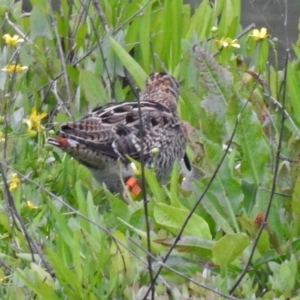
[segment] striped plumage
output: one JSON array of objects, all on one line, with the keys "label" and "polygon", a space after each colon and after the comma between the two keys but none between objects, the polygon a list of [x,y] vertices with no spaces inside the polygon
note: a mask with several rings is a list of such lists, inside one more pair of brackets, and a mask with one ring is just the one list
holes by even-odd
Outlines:
[{"label": "striped plumage", "polygon": [[80,120],[63,124],[60,130],[60,136],[48,139],[47,142],[62,149],[88,168],[100,183],[104,183],[111,192],[121,192],[123,187],[120,179],[125,180],[133,174],[127,155],[139,161],[141,157],[141,135],[140,128],[142,128],[144,161],[146,167],[154,167],[159,180],[164,180],[169,173],[175,161],[183,158],[185,152],[186,142],[183,125],[179,119],[177,109],[177,103],[179,91],[179,83],[172,77],[164,73],[154,73],[147,78],[145,88],[140,94],[140,103],[142,127],[140,125],[138,102],[109,103],[94,109]]}]

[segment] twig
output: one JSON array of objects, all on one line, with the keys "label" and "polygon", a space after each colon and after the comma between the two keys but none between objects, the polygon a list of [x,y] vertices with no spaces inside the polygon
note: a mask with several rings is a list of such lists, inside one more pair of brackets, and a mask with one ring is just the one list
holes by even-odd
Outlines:
[{"label": "twig", "polygon": [[298,136],[299,138],[300,136],[300,131],[297,126],[294,122],[292,118],[289,114],[284,108],[283,110],[283,106],[280,102],[270,95],[266,93],[263,93],[263,95],[267,97],[271,100],[272,100],[275,105],[282,110],[283,113],[285,117],[289,120],[291,124]]},{"label": "twig", "polygon": [[92,2],[94,6],[97,13],[98,14],[103,26],[105,31],[106,31],[107,34],[110,34],[111,32],[111,30],[106,19],[105,15],[99,2],[100,1],[94,0],[92,0]]},{"label": "twig", "polygon": [[50,5],[51,12],[50,16],[56,39],[56,42],[58,49],[61,63],[63,76],[64,77],[65,85],[67,96],[67,103],[71,103],[71,98],[70,91],[69,82],[66,69],[66,64],[64,54],[62,47],[61,40],[58,32],[56,20],[53,12],[52,5]]},{"label": "twig", "polygon": [[[128,23],[137,15],[143,11],[146,6],[150,4],[151,0],[149,0],[140,10],[135,13],[123,23],[122,23],[120,27],[119,27],[110,33],[113,34],[117,33],[123,26],[124,26]],[[82,56],[83,57],[77,59],[76,61],[72,62],[71,66],[75,66],[91,54],[91,53],[100,46],[98,44],[93,46]],[[47,83],[38,88],[37,91],[38,92],[42,90],[50,84],[57,80],[62,76],[64,75],[62,71],[61,73],[57,74],[54,78]],[[32,98],[33,96],[33,94],[32,94],[27,97]],[[108,74],[108,78],[110,81],[110,78]],[[96,2],[96,0],[93,1]]]},{"label": "twig", "polygon": [[164,263],[163,261],[158,261],[156,257],[151,253],[150,253],[145,249],[142,247],[131,238],[129,238],[129,242],[130,240],[134,245],[140,249],[148,255],[151,256],[154,261],[157,261],[158,265],[170,271],[183,278],[184,278],[198,286],[206,290],[208,290],[215,294],[228,299],[237,300],[238,298],[233,297],[229,295],[224,294],[214,289],[204,285],[182,273]]},{"label": "twig", "polygon": [[[279,196],[284,197],[290,198],[293,196],[290,194],[281,193],[277,192],[273,192],[274,194]],[[265,188],[259,187],[260,190],[267,192],[272,193],[272,190],[267,189]]]},{"label": "twig", "polygon": [[146,265],[147,265],[147,262],[145,261],[140,257],[131,249],[124,243],[115,237],[114,236],[108,229],[100,225],[87,217],[78,211],[76,210],[69,204],[60,197],[56,196],[56,195],[45,188],[40,184],[31,179],[27,176],[18,171],[9,165],[8,166],[6,162],[0,160],[0,164],[4,165],[5,167],[10,169],[15,173],[16,173],[24,180],[36,186],[39,190],[43,191],[49,196],[57,201],[67,208],[73,213],[79,217],[87,221],[91,224],[95,226],[104,232],[115,241],[117,242],[129,252],[136,258]]},{"label": "twig", "polygon": [[136,12],[130,17],[122,23],[119,27],[112,31],[114,32],[111,33],[115,34],[116,33],[132,20],[135,16],[137,16],[150,4],[152,0],[148,0],[147,4],[146,2],[143,6],[141,6],[140,10],[139,10]]},{"label": "twig", "polygon": [[53,87],[52,91],[54,94],[57,100],[57,104],[63,108],[64,108],[66,114],[71,118],[72,118],[72,114],[68,108],[68,106],[66,104],[61,98],[58,93],[57,86],[57,81],[53,81]]},{"label": "twig", "polygon": [[125,67],[124,69],[125,77],[128,82],[129,86],[130,86],[131,90],[133,93],[136,99],[138,99],[139,95],[139,94],[133,81],[132,80],[132,79],[127,69]]},{"label": "twig", "polygon": [[[147,249],[150,254],[151,252],[151,248],[150,227],[150,223],[149,219],[148,206],[146,190],[145,177],[145,171],[144,148],[144,139],[143,134],[144,130],[143,129],[142,116],[140,104],[140,100],[139,96],[136,92],[135,94],[137,94],[138,110],[139,120],[139,135],[141,147],[141,185],[143,201],[144,210],[146,226],[147,236]],[[155,283],[156,279],[159,274],[156,274],[155,279],[153,275],[152,264],[152,259],[150,255],[147,255],[148,266],[150,281],[150,287],[147,292],[147,296],[151,290],[151,300],[154,300],[155,294]]]},{"label": "twig", "polygon": [[9,25],[13,27],[16,32],[17,32],[19,36],[23,38],[25,41],[30,42],[31,42],[29,38],[28,39],[28,34],[24,34],[17,26],[17,25],[10,20],[8,14],[8,12],[6,12],[5,15],[5,19]]},{"label": "twig", "polygon": [[14,269],[7,263],[1,258],[0,259],[0,267],[4,267],[6,269],[10,272],[12,272]]},{"label": "twig", "polygon": [[288,64],[289,50],[286,50],[286,60],[285,64],[284,83],[285,81],[283,92],[282,108],[281,125],[278,144],[276,155],[274,175],[271,190],[270,196],[264,218],[262,222],[256,237],[254,240],[252,248],[249,257],[245,266],[242,272],[236,281],[233,285],[229,292],[232,294],[239,285],[242,280],[247,273],[254,254],[256,248],[259,240],[267,221],[273,201],[274,196],[277,184],[277,179],[278,175],[280,158],[281,146],[283,135],[285,116],[285,112],[286,90],[287,74]]},{"label": "twig", "polygon": [[[194,213],[208,191],[213,182],[217,175],[228,153],[237,128],[239,123],[240,117],[242,113],[246,107],[248,103],[248,100],[242,108],[238,116],[232,133],[228,142],[227,148],[226,149],[222,157],[205,188],[199,199],[193,207],[187,216],[181,228],[174,241],[169,250],[162,261],[164,263],[166,262],[177,244],[181,238],[182,234],[190,219]],[[157,280],[158,275],[160,274],[163,268],[163,266],[161,266],[157,272],[156,276],[155,276],[154,280]],[[146,300],[149,290],[148,288],[148,291],[143,299],[144,300]]]},{"label": "twig", "polygon": [[249,25],[245,28],[243,28],[245,29],[234,38],[238,39],[242,37],[242,36],[246,34],[254,28],[255,28],[256,24],[255,26],[255,23],[252,23]]},{"label": "twig", "polygon": [[[46,269],[49,274],[53,277],[53,270],[52,270],[50,265],[42,253],[42,251],[38,245],[34,242],[27,230],[24,224],[20,215],[17,210],[12,196],[9,190],[9,189],[6,176],[4,170],[2,161],[0,164],[0,171],[3,178],[4,186],[4,192],[5,192],[11,214],[14,220],[20,227],[20,228],[26,239],[29,247],[31,251],[32,259],[33,262],[34,260],[34,252],[38,254]],[[4,164],[4,165],[7,169],[7,164]]]},{"label": "twig", "polygon": [[[115,99],[115,95],[114,90],[112,87],[113,84],[112,83],[110,76],[109,70],[107,65],[102,47],[100,38],[98,34],[97,30],[92,17],[91,17],[90,21],[95,35],[96,36],[97,44],[102,60],[103,65],[106,73],[109,84],[109,88],[110,94],[113,96],[110,98]],[[88,6],[84,5],[84,3],[81,4],[88,15]],[[104,24],[103,26],[105,26]],[[106,23],[106,20],[105,21]]]}]

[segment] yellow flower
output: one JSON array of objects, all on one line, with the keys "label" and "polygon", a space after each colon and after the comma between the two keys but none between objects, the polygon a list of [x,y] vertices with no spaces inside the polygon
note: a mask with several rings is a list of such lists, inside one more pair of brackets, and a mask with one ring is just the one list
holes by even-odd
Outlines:
[{"label": "yellow flower", "polygon": [[27,69],[29,68],[26,66],[21,66],[18,64],[19,65],[12,64],[10,65],[8,65],[3,68],[2,67],[2,71],[11,72],[20,72]]},{"label": "yellow flower", "polygon": [[24,42],[24,39],[19,39],[19,36],[18,35],[14,35],[12,38],[9,34],[5,34],[3,37],[3,40],[4,38],[6,44],[9,45],[15,46],[18,43]]},{"label": "yellow flower", "polygon": [[20,183],[20,178],[19,180],[18,174],[14,173],[11,176],[11,177],[9,185],[9,190],[12,191],[16,189]]},{"label": "yellow flower", "polygon": [[249,36],[253,38],[255,40],[262,40],[267,38],[271,36],[268,34],[267,33],[267,29],[263,27],[263,28],[260,29],[262,30],[254,29],[252,34],[250,35]]},{"label": "yellow flower", "polygon": [[222,38],[221,40],[215,40],[215,43],[222,47],[227,48],[225,47],[229,47],[240,48],[240,44],[239,46],[238,41],[237,39],[225,38],[227,39]]},{"label": "yellow flower", "polygon": [[26,201],[26,207],[31,210],[38,209],[38,206],[36,206],[30,201]]},{"label": "yellow flower", "polygon": [[38,115],[36,107],[33,107],[31,111],[30,117],[29,115],[27,119],[24,119],[24,123],[27,124],[28,128],[27,130],[28,132],[32,132],[33,130],[31,129],[35,129],[39,132],[40,132],[42,128],[41,127],[41,120],[47,116],[47,113],[43,113],[39,114]]}]

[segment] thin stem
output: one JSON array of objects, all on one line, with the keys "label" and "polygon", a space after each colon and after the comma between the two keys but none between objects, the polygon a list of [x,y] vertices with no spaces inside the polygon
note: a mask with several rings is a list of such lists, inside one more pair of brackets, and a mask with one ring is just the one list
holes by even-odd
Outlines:
[{"label": "thin stem", "polygon": [[286,59],[285,66],[284,81],[283,96],[282,105],[281,124],[277,149],[276,153],[275,166],[274,174],[273,179],[268,205],[266,210],[265,215],[253,244],[249,257],[245,266],[242,272],[228,293],[232,294],[239,285],[242,280],[247,273],[259,240],[264,228],[267,223],[267,221],[273,201],[277,184],[278,175],[280,159],[281,146],[283,137],[284,123],[286,117],[284,112],[285,110],[286,93],[287,77],[289,50],[286,50]]}]

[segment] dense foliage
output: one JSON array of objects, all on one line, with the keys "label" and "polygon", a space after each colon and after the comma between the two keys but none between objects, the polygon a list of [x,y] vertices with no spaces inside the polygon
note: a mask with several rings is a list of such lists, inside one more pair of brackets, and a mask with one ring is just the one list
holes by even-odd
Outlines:
[{"label": "dense foliage", "polygon": [[[277,40],[271,36],[272,31],[254,27],[242,28],[240,24],[240,0],[219,0],[215,6],[206,0],[193,9],[179,0],[151,0],[119,1],[115,0],[73,1],[61,0],[60,11],[54,11],[47,0],[32,0],[32,12],[24,14],[21,10],[21,3],[1,0],[0,7],[2,39],[0,43],[1,57],[0,88],[1,197],[0,202],[0,299],[147,299],[198,299],[252,299],[291,298],[299,294],[300,286],[298,271],[300,248],[300,178],[298,173],[300,136],[299,67],[300,50],[299,42],[292,46],[294,58],[277,57]],[[142,89],[147,75],[155,71],[167,71],[182,82],[179,104],[180,116],[185,121],[189,143],[187,152],[193,166],[193,172],[181,175],[179,165],[175,166],[168,184],[162,187],[150,170],[146,170],[148,216],[144,213],[145,204],[140,197],[133,199],[127,195],[125,203],[120,195],[112,195],[95,181],[87,170],[67,155],[45,144],[46,137],[55,135],[61,122],[78,118],[93,107],[112,101],[133,100],[135,87]],[[284,71],[277,69],[278,60],[286,60]],[[271,53],[274,63],[268,63]],[[147,219],[151,228],[147,232]]]}]

